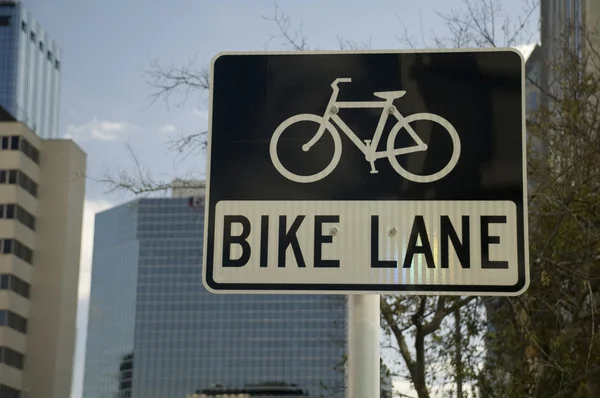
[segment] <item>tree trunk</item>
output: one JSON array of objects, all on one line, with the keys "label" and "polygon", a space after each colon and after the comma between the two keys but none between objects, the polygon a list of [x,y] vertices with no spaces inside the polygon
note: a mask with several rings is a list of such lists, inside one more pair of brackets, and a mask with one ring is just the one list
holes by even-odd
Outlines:
[{"label": "tree trunk", "polygon": [[424,340],[425,336],[422,331],[418,328],[415,338],[416,364],[415,362],[415,376],[413,381],[419,398],[430,398],[429,393],[427,388],[425,366],[425,349]]}]

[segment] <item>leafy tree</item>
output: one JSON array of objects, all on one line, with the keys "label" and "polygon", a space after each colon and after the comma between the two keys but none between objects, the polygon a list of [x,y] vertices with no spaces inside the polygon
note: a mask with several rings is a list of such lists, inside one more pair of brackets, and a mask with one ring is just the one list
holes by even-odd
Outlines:
[{"label": "leafy tree", "polygon": [[598,312],[600,257],[600,143],[599,139],[600,55],[597,50],[598,36],[592,31],[578,31],[586,50],[580,55],[572,47],[576,27],[568,26],[555,44],[560,57],[543,60],[548,66],[548,83],[540,87],[546,100],[540,109],[531,113],[528,124],[531,145],[529,159],[530,202],[529,231],[532,282],[526,295],[504,301],[493,316],[497,319],[504,319],[503,326],[491,340],[494,349],[505,354],[487,365],[496,369],[491,378],[481,385],[488,396],[600,397],[600,340],[598,336]]}]

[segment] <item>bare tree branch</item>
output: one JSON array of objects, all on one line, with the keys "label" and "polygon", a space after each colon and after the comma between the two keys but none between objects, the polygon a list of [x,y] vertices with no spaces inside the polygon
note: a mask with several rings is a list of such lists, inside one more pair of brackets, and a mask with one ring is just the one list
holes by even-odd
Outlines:
[{"label": "bare tree branch", "polygon": [[305,51],[310,49],[308,46],[306,37],[303,31],[302,20],[298,29],[293,29],[290,17],[280,12],[279,7],[276,2],[274,5],[274,13],[271,17],[262,16],[263,19],[275,23],[280,33],[275,35],[271,34],[267,43],[267,44],[274,40],[280,40],[284,46],[288,46],[297,51]]},{"label": "bare tree branch", "polygon": [[166,67],[161,64],[157,58],[150,63],[151,67],[144,72],[148,84],[156,90],[150,96],[151,101],[150,105],[153,105],[159,98],[163,97],[168,108],[169,100],[173,94],[179,94],[184,96],[178,106],[182,105],[188,100],[189,96],[192,92],[202,92],[209,89],[209,73],[207,67],[199,70],[194,67],[192,60],[188,65],[177,67],[172,66]]},{"label": "bare tree branch", "polygon": [[352,41],[341,37],[342,36],[337,36],[338,43],[340,50],[366,50],[371,49],[372,44],[371,42],[371,38],[365,41],[359,42]]},{"label": "bare tree branch", "polygon": [[132,173],[122,169],[113,171],[105,167],[101,178],[95,178],[88,176],[89,179],[95,182],[100,183],[108,187],[106,192],[110,193],[118,191],[124,191],[129,192],[135,195],[147,195],[167,191],[173,187],[173,180],[178,179],[178,187],[195,189],[198,188],[205,188],[205,183],[199,184],[196,182],[197,175],[181,176],[175,177],[170,181],[167,182],[155,179],[149,169],[141,164],[138,158],[130,144],[125,145],[134,165]]}]

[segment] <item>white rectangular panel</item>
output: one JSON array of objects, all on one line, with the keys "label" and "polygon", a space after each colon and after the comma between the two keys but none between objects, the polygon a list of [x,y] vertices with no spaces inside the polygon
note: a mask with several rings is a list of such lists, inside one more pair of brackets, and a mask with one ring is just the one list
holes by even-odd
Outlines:
[{"label": "white rectangular panel", "polygon": [[[274,284],[326,284],[331,285],[350,284],[371,285],[514,286],[518,280],[518,232],[516,204],[509,201],[222,201],[216,204],[213,267],[213,274],[215,283]],[[280,255],[279,241],[286,243],[285,235],[297,219],[300,224],[296,232],[289,235],[285,255]],[[329,222],[324,216],[338,218],[338,222]],[[413,228],[416,232],[412,244],[410,239]],[[299,244],[294,254],[295,237]],[[226,234],[226,224],[230,225],[230,232]],[[226,245],[226,236],[233,236]],[[405,259],[412,252],[412,259]]]}]

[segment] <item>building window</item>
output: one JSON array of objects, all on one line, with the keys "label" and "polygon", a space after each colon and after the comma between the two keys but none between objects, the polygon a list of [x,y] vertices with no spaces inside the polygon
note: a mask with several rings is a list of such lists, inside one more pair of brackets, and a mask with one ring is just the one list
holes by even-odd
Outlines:
[{"label": "building window", "polygon": [[35,42],[36,40],[36,36],[35,32],[31,31],[33,32],[30,32],[30,37],[31,41]]},{"label": "building window", "polygon": [[19,185],[33,196],[37,198],[37,195],[38,185],[31,179],[25,174],[23,172],[19,172]]},{"label": "building window", "polygon": [[24,365],[24,355],[18,352],[7,347],[0,347],[0,362],[15,368],[22,370]]},{"label": "building window", "polygon": [[47,58],[51,63],[52,59],[52,53],[49,49],[47,52]]},{"label": "building window", "polygon": [[35,231],[36,227],[36,220],[34,216],[30,213],[18,205],[14,205],[16,206],[16,219],[24,225],[31,229],[31,230]]},{"label": "building window", "polygon": [[20,391],[10,387],[0,384],[0,397],[5,398],[20,398]]},{"label": "building window", "polygon": [[33,251],[28,247],[15,239],[7,238],[5,239],[0,239],[0,254],[12,254],[33,266]]},{"label": "building window", "polygon": [[44,52],[44,44],[41,40],[39,43],[39,48],[41,52]]},{"label": "building window", "polygon": [[23,153],[37,164],[39,164],[39,162],[40,152],[31,144],[26,140],[23,138],[21,138],[20,143],[20,149]]},{"label": "building window", "polygon": [[18,176],[19,175],[18,170],[9,170],[8,173],[8,184],[17,184]]},{"label": "building window", "polygon": [[27,319],[11,311],[7,310],[0,310],[0,326],[7,326],[11,328],[24,334],[28,333],[27,332]]},{"label": "building window", "polygon": [[10,26],[10,22],[11,18],[10,16],[0,16],[0,27],[3,27]]},{"label": "building window", "polygon": [[124,381],[120,383],[120,389],[122,390],[131,388],[132,382],[130,381]]},{"label": "building window", "polygon": [[20,137],[18,136],[11,136],[10,145],[10,149],[13,150],[18,150],[19,148],[19,141]]},{"label": "building window", "polygon": [[6,239],[0,241],[2,244],[0,245],[0,249],[2,253],[7,254],[11,254],[13,251],[13,246],[14,240],[10,239]]},{"label": "building window", "polygon": [[5,136],[0,138],[0,149],[5,150],[21,150],[23,153],[37,164],[39,164],[39,151],[32,145],[26,140],[22,137],[18,136]]},{"label": "building window", "polygon": [[11,204],[7,205],[0,205],[0,213],[3,217],[2,218],[10,219],[14,219],[15,211],[15,206],[14,204]]},{"label": "building window", "polygon": [[55,68],[58,70],[60,70],[61,64],[59,60],[56,60],[55,63]]},{"label": "building window", "polygon": [[25,298],[30,298],[30,286],[28,283],[13,275],[7,274],[0,274],[0,290],[10,290],[20,295]]},{"label": "building window", "polygon": [[26,298],[30,298],[30,285],[26,282],[22,280],[15,276],[11,276],[9,288],[14,292]]},{"label": "building window", "polygon": [[27,32],[27,27],[28,29],[27,22],[23,21],[22,21],[21,26],[23,32]]},{"label": "building window", "polygon": [[0,183],[17,184],[17,183],[24,189],[32,195],[32,196],[37,197],[38,185],[29,177],[26,174],[19,170],[0,170],[0,175],[1,175],[3,171],[6,173],[7,177],[3,178],[0,176]]},{"label": "building window", "polygon": [[27,334],[27,319],[11,311],[8,311],[7,318],[7,326],[24,334]]},{"label": "building window", "polygon": [[17,204],[0,204],[0,219],[15,219],[20,222],[24,225],[33,230],[35,230],[35,223],[36,221],[34,216]]}]

